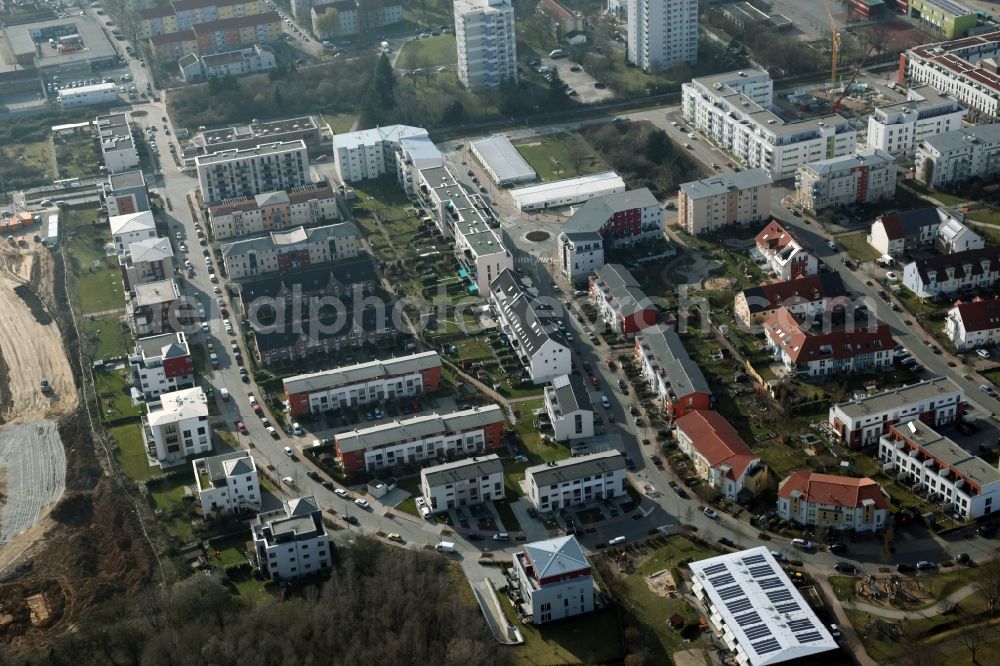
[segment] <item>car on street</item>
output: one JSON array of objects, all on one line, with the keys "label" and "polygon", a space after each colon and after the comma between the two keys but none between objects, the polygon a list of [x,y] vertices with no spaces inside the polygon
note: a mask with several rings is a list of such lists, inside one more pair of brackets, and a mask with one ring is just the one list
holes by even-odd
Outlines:
[{"label": "car on street", "polygon": [[826,244],[830,249],[836,251],[837,247],[836,243],[832,240],[827,240]]},{"label": "car on street", "polygon": [[981,348],[977,349],[976,350],[976,354],[982,358],[986,359],[990,357],[990,353],[988,350]]},{"label": "car on street", "polygon": [[360,523],[357,517],[349,514],[344,514],[340,516],[343,521],[353,525],[359,525]]},{"label": "car on street", "polygon": [[942,352],[940,348],[933,344],[929,344],[928,346],[932,353],[937,354],[941,354]]},{"label": "car on street", "polygon": [[916,570],[916,567],[911,563],[898,563],[896,567],[897,572],[902,573],[910,573]]},{"label": "car on street", "polygon": [[981,384],[979,387],[981,391],[990,396],[995,396],[996,392],[992,385],[988,384]]},{"label": "car on street", "polygon": [[730,539],[726,537],[722,537],[718,539],[718,543],[728,547],[735,548],[736,544]]},{"label": "car on street", "polygon": [[244,435],[248,435],[248,429],[242,421],[235,421],[234,423],[237,430],[240,434]]},{"label": "car on street", "polygon": [[358,498],[354,500],[355,504],[360,507],[366,509],[370,509],[370,505],[368,501],[362,498]]},{"label": "car on street", "polygon": [[834,568],[837,572],[842,573],[849,575],[855,575],[857,572],[857,568],[853,564],[846,562],[837,562],[834,566]]},{"label": "car on street", "polygon": [[890,271],[885,274],[886,279],[890,281],[896,281],[898,278],[895,272]]},{"label": "car on street", "polygon": [[651,455],[649,458],[650,460],[657,468],[662,469],[663,467],[663,463],[659,456],[655,455]]},{"label": "car on street", "polygon": [[684,499],[689,499],[689,496],[685,490],[679,486],[675,486],[673,489],[676,494],[677,494],[679,498]]},{"label": "car on street", "polygon": [[265,429],[268,433],[273,439],[279,439],[280,436],[277,430],[272,426],[266,426]]},{"label": "car on street", "polygon": [[343,488],[337,488],[333,491],[337,496],[345,499],[349,498],[349,494],[347,490]]},{"label": "car on street", "polygon": [[601,403],[603,408],[608,410],[611,406],[611,405],[610,401],[607,395],[602,395],[601,398]]},{"label": "car on street", "polygon": [[827,545],[828,550],[832,553],[843,553],[847,552],[847,546],[843,543],[838,542]]},{"label": "car on street", "polygon": [[813,546],[811,541],[799,538],[794,538],[790,541],[792,545],[804,550],[812,550]]},{"label": "car on street", "polygon": [[719,515],[714,509],[706,507],[704,510],[704,515],[713,520],[718,519]]},{"label": "car on street", "polygon": [[503,532],[499,532],[493,536],[493,540],[498,541],[510,541],[511,538],[509,533]]},{"label": "car on street", "polygon": [[917,571],[923,571],[932,570],[937,568],[937,564],[933,562],[921,560],[917,562],[916,567]]},{"label": "car on street", "polygon": [[293,455],[293,451],[291,447],[287,446],[285,446],[283,450],[286,455],[287,456],[291,458]]},{"label": "car on street", "polygon": [[403,542],[402,536],[398,533],[392,532],[387,534],[387,538],[392,541],[399,542]]},{"label": "car on street", "polygon": [[306,475],[311,479],[315,481],[319,481],[320,477],[318,473],[314,470],[307,470]]},{"label": "car on street", "polygon": [[300,436],[304,436],[305,432],[298,422],[293,422],[291,428],[294,435]]}]

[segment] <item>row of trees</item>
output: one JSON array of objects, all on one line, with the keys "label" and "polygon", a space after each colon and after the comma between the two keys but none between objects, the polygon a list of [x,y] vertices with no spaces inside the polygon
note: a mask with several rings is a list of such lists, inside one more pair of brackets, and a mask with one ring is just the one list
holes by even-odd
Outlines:
[{"label": "row of trees", "polygon": [[678,184],[702,177],[701,170],[683,151],[678,149],[663,130],[658,129],[647,123],[615,123],[590,126],[582,130],[582,134],[610,165],[624,178],[631,188],[648,187],[657,198],[675,193]]},{"label": "row of trees", "polygon": [[43,652],[25,655],[0,652],[0,665],[23,666],[45,664],[54,666],[88,664],[170,666],[177,664],[313,664],[317,663],[483,665],[506,665],[509,653],[498,650],[476,605],[462,599],[451,576],[451,563],[435,553],[390,549],[371,540],[360,539],[354,546],[336,551],[337,567],[332,579],[319,588],[307,588],[303,595],[282,603],[266,603],[250,610],[241,604],[224,585],[199,575],[164,590],[152,590],[130,605],[110,601],[99,616],[78,626],[75,631],[58,638]]}]

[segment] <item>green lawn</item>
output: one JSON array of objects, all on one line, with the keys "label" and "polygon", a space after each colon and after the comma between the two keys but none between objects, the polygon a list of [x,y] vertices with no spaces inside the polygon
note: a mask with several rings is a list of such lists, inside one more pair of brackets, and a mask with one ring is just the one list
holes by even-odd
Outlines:
[{"label": "green lawn", "polygon": [[59,178],[90,178],[98,175],[102,160],[96,149],[93,136],[89,134],[77,135],[62,134],[61,142],[57,142],[55,147],[59,170]]},{"label": "green lawn", "polygon": [[570,451],[568,445],[551,440],[547,442],[542,441],[541,435],[532,422],[538,418],[533,416],[532,411],[545,407],[542,399],[514,403],[514,409],[517,421],[515,429],[521,439],[523,452],[529,459],[529,464],[533,465],[553,460],[560,460],[570,457]]},{"label": "green lawn", "polygon": [[51,145],[49,141],[40,141],[31,143],[15,144],[7,144],[0,147],[0,177],[5,183],[7,189],[13,190],[49,184],[54,178],[55,171],[53,167]]},{"label": "green lawn", "polygon": [[860,231],[852,233],[836,236],[834,239],[840,248],[844,250],[850,257],[860,262],[868,262],[873,261],[880,256],[876,250],[867,242],[868,231]]},{"label": "green lawn", "polygon": [[576,617],[569,620],[536,626],[521,624],[506,596],[499,594],[501,605],[509,622],[519,628],[525,640],[524,644],[510,649],[516,663],[528,666],[537,666],[563,664],[591,664],[620,663],[622,655],[621,635],[616,611],[612,608]]},{"label": "green lawn", "polygon": [[235,593],[245,605],[252,608],[262,604],[271,602],[275,600],[274,592],[277,586],[269,581],[256,580],[251,573],[235,572],[230,575],[229,581]]},{"label": "green lawn", "polygon": [[606,171],[608,167],[595,151],[582,137],[575,133],[566,132],[531,139],[516,145],[518,151],[536,172],[540,180],[545,181],[557,180]]},{"label": "green lawn", "polygon": [[995,226],[1000,226],[1000,210],[992,209],[983,209],[968,213],[967,217],[972,220]]},{"label": "green lawn", "polygon": [[954,206],[968,201],[968,197],[958,196],[934,190],[914,180],[907,179],[902,182],[922,195],[931,197],[939,201],[946,206]]},{"label": "green lawn", "polygon": [[178,515],[163,521],[164,528],[182,544],[187,544],[194,541],[194,534],[190,516],[185,515]]},{"label": "green lawn", "polygon": [[506,530],[510,531],[519,532],[522,528],[519,522],[509,504],[509,500],[498,500],[494,501],[494,506],[500,519]]},{"label": "green lawn", "polygon": [[83,314],[124,308],[124,292],[116,259],[105,252],[105,246],[112,241],[107,224],[96,223],[97,211],[93,208],[69,208],[60,215],[71,256],[81,310]]},{"label": "green lawn", "polygon": [[349,132],[355,121],[356,116],[349,114],[322,114],[322,118],[330,127],[334,134]]},{"label": "green lawn", "polygon": [[397,69],[406,70],[456,64],[457,58],[456,38],[449,33],[425,39],[414,39],[406,42],[399,54],[396,64]]},{"label": "green lawn", "polygon": [[177,468],[181,473],[150,485],[150,499],[153,507],[167,513],[180,510],[184,508],[182,500],[186,486],[195,484],[192,467],[187,464]]},{"label": "green lawn", "polygon": [[100,268],[93,268],[85,269],[77,278],[76,282],[80,306],[82,313],[102,312],[107,310],[123,308],[125,301],[120,272],[111,268],[110,262],[104,262]]},{"label": "green lawn", "polygon": [[95,388],[101,402],[101,418],[106,421],[125,417],[142,415],[143,410],[141,405],[133,405],[129,396],[125,391],[125,387],[130,383],[130,373],[125,369],[110,371],[98,371],[94,373]]},{"label": "green lawn", "polygon": [[102,316],[84,316],[80,318],[79,324],[82,335],[85,339],[85,347],[88,353],[95,359],[105,359],[128,355],[131,336],[123,329],[118,315],[104,315]]},{"label": "green lawn", "polygon": [[[224,567],[248,562],[245,552],[245,546],[248,539],[247,535],[240,534],[223,539],[216,540],[212,542],[209,550],[211,557],[210,559],[212,564]],[[215,557],[215,551],[218,551],[219,557]]]},{"label": "green lawn", "polygon": [[415,500],[420,493],[419,487],[420,481],[419,475],[415,475],[407,478],[397,479],[397,487],[410,493],[410,497],[395,506],[396,509],[418,517],[420,516]]},{"label": "green lawn", "polygon": [[159,467],[150,467],[145,451],[140,424],[136,423],[127,425],[114,427],[109,429],[109,434],[115,441],[117,445],[116,458],[123,471],[132,479],[136,481],[143,481],[160,473]]}]

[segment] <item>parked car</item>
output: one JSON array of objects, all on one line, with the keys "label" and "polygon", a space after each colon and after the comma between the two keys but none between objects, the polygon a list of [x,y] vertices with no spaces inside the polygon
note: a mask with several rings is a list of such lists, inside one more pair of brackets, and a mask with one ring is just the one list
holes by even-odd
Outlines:
[{"label": "parked car", "polygon": [[353,525],[359,525],[360,523],[357,517],[349,514],[344,514],[340,516],[341,520]]},{"label": "parked car", "polygon": [[799,538],[793,538],[791,542],[793,546],[795,546],[804,550],[811,550],[813,547],[811,541]]},{"label": "parked car", "polygon": [[828,545],[828,550],[833,553],[844,553],[848,550],[846,544],[838,542]]},{"label": "parked car", "polygon": [[319,474],[314,470],[310,470],[312,469],[306,471],[306,475],[311,479],[315,481],[319,481],[320,479]]},{"label": "parked car", "polygon": [[243,435],[248,435],[248,429],[242,421],[235,421],[235,426],[238,432]]},{"label": "parked car", "polygon": [[990,353],[988,350],[981,348],[977,349],[976,350],[976,354],[982,358],[986,359],[990,357]]},{"label": "parked car", "polygon": [[706,507],[704,510],[704,515],[713,520],[718,519],[719,515],[714,509]]},{"label": "parked car", "polygon": [[933,562],[921,560],[923,561],[917,561],[916,568],[919,572],[920,571],[932,570],[936,568],[937,564]]},{"label": "parked car", "polygon": [[846,562],[838,562],[834,565],[834,569],[839,572],[849,575],[855,575],[857,572],[857,568],[853,564]]},{"label": "parked car", "polygon": [[294,454],[292,448],[288,446],[285,446],[283,450],[286,455],[287,456],[291,458]]},{"label": "parked car", "polygon": [[915,571],[916,569],[914,565],[910,563],[898,563],[896,567],[898,573],[909,573]]},{"label": "parked car", "polygon": [[730,539],[726,537],[722,537],[718,539],[718,543],[728,547],[735,548],[736,544]]},{"label": "parked car", "polygon": [[298,422],[293,422],[291,428],[294,435],[300,436],[304,436],[305,432]]},{"label": "parked car", "polygon": [[349,498],[349,494],[347,490],[343,488],[336,488],[334,491],[335,495],[342,498]]},{"label": "parked car", "polygon": [[355,504],[360,507],[366,509],[370,509],[370,505],[368,501],[362,498],[358,498],[354,500]]},{"label": "parked car", "polygon": [[493,536],[493,540],[498,541],[510,541],[511,539],[509,533],[503,532],[499,532]]}]

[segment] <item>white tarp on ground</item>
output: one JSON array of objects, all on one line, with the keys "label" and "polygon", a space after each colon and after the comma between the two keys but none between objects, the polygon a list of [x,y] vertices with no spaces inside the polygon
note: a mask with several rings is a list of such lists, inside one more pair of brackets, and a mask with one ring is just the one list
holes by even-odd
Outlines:
[{"label": "white tarp on ground", "polygon": [[66,466],[65,454],[56,423],[50,419],[14,425],[0,429],[0,487],[5,487],[5,498],[0,515],[0,547],[34,525],[39,519],[44,509],[61,498],[65,490]]}]

